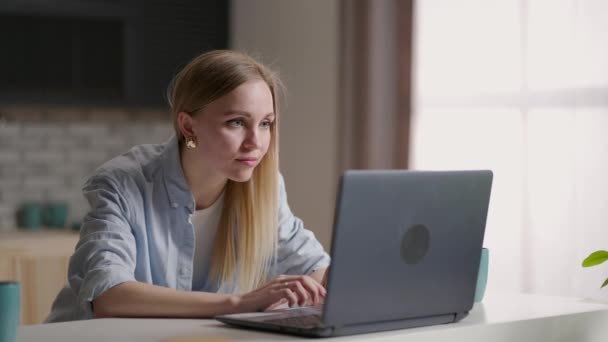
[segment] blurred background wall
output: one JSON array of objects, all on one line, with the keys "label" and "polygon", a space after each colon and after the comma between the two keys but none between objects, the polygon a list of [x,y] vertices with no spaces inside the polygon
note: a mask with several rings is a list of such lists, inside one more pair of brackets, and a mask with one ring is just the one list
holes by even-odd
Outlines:
[{"label": "blurred background wall", "polygon": [[305,226],[314,232],[328,250],[331,237],[331,228],[333,217],[335,190],[337,182],[338,138],[338,53],[339,31],[338,0],[293,1],[273,0],[250,1],[246,0],[233,0],[231,8],[231,47],[255,55],[278,71],[286,89],[280,121],[280,147],[281,169],[286,182],[290,206],[293,212],[304,220]]}]

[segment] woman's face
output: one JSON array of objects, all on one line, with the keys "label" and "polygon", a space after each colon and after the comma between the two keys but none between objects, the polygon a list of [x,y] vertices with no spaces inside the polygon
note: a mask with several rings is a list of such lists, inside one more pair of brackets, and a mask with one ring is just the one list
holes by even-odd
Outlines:
[{"label": "woman's face", "polygon": [[244,83],[226,95],[210,103],[198,114],[193,117],[192,129],[197,139],[197,147],[194,151],[196,155],[198,165],[217,176],[240,182],[250,180],[254,169],[260,162],[268,150],[271,138],[271,127],[275,119],[272,94],[267,84],[261,80],[253,80]]}]

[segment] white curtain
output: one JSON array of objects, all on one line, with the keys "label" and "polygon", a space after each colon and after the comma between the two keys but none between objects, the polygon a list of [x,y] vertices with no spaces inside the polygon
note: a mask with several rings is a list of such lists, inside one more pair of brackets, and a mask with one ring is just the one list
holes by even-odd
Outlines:
[{"label": "white curtain", "polygon": [[581,268],[581,261],[592,251],[608,248],[608,0],[419,0],[415,6],[414,49],[414,112],[412,118],[411,167],[417,169],[493,169],[495,176],[484,245],[490,248],[491,260],[488,291],[512,291],[603,299],[608,299],[608,288],[598,288],[608,276],[608,263],[590,268]]}]

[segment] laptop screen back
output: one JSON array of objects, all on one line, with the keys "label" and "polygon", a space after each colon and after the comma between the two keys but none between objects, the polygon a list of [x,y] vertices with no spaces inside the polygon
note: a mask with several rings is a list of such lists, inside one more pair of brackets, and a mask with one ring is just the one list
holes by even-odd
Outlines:
[{"label": "laptop screen back", "polygon": [[337,326],[466,312],[472,307],[488,208],[492,179],[492,171],[362,171],[348,171],[343,175],[339,189],[332,244],[332,264],[323,321],[327,325]]}]

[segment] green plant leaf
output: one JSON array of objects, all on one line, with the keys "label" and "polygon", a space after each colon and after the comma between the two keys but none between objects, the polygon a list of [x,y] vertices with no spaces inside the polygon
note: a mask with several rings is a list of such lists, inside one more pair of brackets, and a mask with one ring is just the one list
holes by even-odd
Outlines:
[{"label": "green plant leaf", "polygon": [[608,277],[601,286],[600,288],[602,288],[608,285]]},{"label": "green plant leaf", "polygon": [[607,260],[608,260],[608,251],[605,251],[601,250],[592,253],[582,262],[582,266],[585,267],[589,267],[601,264],[602,263]]}]

